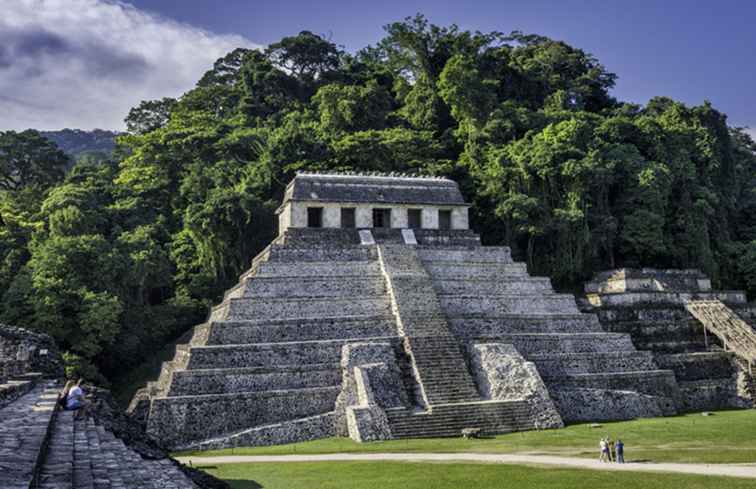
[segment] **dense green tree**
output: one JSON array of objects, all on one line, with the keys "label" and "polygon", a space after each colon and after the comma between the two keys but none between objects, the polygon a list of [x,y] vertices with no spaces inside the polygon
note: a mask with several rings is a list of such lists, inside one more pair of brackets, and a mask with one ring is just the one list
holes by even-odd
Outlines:
[{"label": "dense green tree", "polygon": [[14,190],[34,185],[44,188],[54,184],[63,178],[65,169],[69,162],[68,157],[53,143],[36,131],[32,130],[27,130],[19,133],[12,131],[0,132],[0,190]]}]

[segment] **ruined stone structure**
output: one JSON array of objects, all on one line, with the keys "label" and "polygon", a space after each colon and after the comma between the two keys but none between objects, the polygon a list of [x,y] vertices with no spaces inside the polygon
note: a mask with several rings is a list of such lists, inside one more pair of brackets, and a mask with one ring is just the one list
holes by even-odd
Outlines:
[{"label": "ruined stone structure", "polygon": [[513,261],[507,247],[483,247],[467,223],[467,207],[455,183],[447,179],[398,176],[300,174],[290,183],[279,211],[280,235],[254,261],[204,323],[195,327],[189,344],[178,346],[174,360],[165,363],[159,378],[138,393],[129,409],[146,422],[148,432],[174,448],[207,448],[284,443],[344,434],[360,441],[407,437],[458,436],[464,428],[479,428],[489,433],[563,426],[563,421],[621,419],[675,413],[680,393],[672,370],[659,368],[651,353],[636,350],[628,333],[605,333],[595,315],[580,313],[573,296],[554,293],[548,278],[530,277],[524,264]]},{"label": "ruined stone structure", "polygon": [[[585,287],[590,310],[597,314],[603,327],[610,332],[629,333],[637,349],[652,351],[655,364],[674,372],[680,391],[677,408],[682,411],[710,410],[737,407],[753,407],[756,392],[748,363],[754,358],[756,335],[748,323],[754,315],[742,291],[712,291],[710,279],[697,270],[620,269],[597,274]],[[742,337],[732,333],[723,333],[722,338],[731,337],[730,349],[743,345],[737,352],[726,351],[719,337],[706,330],[705,325],[689,312],[690,308],[702,310],[710,323],[710,327],[717,331],[731,322],[736,322]]]},{"label": "ruined stone structure", "polygon": [[214,479],[212,484],[194,482],[190,476],[203,482],[212,478],[180,466],[146,438],[139,440],[139,430],[125,416],[116,414],[111,404],[93,400],[92,417],[74,421],[74,412],[56,409],[57,395],[62,386],[58,380],[62,374],[62,360],[51,337],[14,327],[0,325],[0,371],[4,373],[0,387],[0,488],[5,489],[159,489],[197,489],[228,486]]}]

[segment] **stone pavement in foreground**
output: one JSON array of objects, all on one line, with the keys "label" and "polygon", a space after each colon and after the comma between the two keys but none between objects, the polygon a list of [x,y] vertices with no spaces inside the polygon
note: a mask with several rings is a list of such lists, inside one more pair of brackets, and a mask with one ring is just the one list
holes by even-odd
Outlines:
[{"label": "stone pavement in foreground", "polygon": [[756,465],[724,464],[644,463],[635,463],[617,464],[603,463],[590,459],[544,455],[510,454],[456,453],[371,453],[369,454],[336,454],[253,456],[177,457],[178,462],[199,467],[206,465],[252,463],[317,462],[356,461],[447,462],[475,462],[509,464],[557,466],[580,469],[618,471],[674,473],[747,478],[756,478]]}]

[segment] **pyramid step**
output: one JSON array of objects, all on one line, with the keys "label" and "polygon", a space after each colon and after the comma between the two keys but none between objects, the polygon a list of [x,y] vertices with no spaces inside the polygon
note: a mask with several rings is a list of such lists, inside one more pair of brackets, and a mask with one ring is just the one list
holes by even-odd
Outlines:
[{"label": "pyramid step", "polygon": [[542,377],[555,378],[567,375],[609,372],[634,372],[646,370],[659,370],[650,351],[622,351],[620,352],[585,353],[534,354],[526,356],[527,360],[535,363]]},{"label": "pyramid step", "polygon": [[288,298],[233,298],[213,309],[210,320],[229,319],[258,319],[305,318],[357,316],[364,315],[385,315],[390,313],[390,304],[387,296],[376,295],[360,297],[356,296],[349,298],[313,297],[292,299]]},{"label": "pyramid step", "polygon": [[475,278],[496,279],[502,277],[527,277],[527,269],[525,263],[469,263],[429,261],[424,263],[425,268],[433,279],[462,279]]},{"label": "pyramid step", "polygon": [[264,322],[258,321],[221,321],[212,323],[206,345],[217,345],[281,342],[291,341],[330,340],[394,336],[398,335],[395,318],[385,315],[376,315],[372,316],[338,317],[325,317],[318,319],[300,319]]},{"label": "pyramid step", "polygon": [[566,294],[548,294],[538,293],[526,294],[519,294],[479,295],[443,294],[438,296],[443,310],[448,316],[481,315],[522,314],[567,314],[578,313],[577,307],[574,296]]},{"label": "pyramid step", "polygon": [[[358,261],[350,262],[324,261],[322,262],[269,262],[261,264],[256,270],[255,277],[341,277],[367,275],[377,275],[381,273],[378,262],[362,262]],[[247,278],[243,274],[242,278]]]},{"label": "pyramid step", "polygon": [[274,298],[327,297],[342,298],[347,297],[381,295],[386,294],[386,286],[382,274],[361,274],[359,275],[322,278],[280,277],[255,277],[244,282],[237,291],[236,298]]},{"label": "pyramid step", "polygon": [[167,396],[179,396],[281,390],[318,387],[337,386],[341,384],[341,370],[338,362],[328,364],[307,364],[292,366],[270,367],[233,368],[179,371],[174,373],[169,391]]},{"label": "pyramid step", "polygon": [[[204,346],[191,348],[189,361],[186,370],[205,369],[261,367],[272,365],[296,365],[334,363],[340,361],[342,346],[348,342],[344,340],[327,340],[323,341],[312,341],[231,345]],[[364,339],[374,341],[398,343],[399,338],[383,337]]]},{"label": "pyramid step", "polygon": [[503,334],[530,333],[540,332],[545,333],[578,333],[603,332],[596,316],[592,314],[502,314],[484,313],[475,315],[463,314],[450,316],[448,321],[451,331],[460,338],[470,338],[496,336]]},{"label": "pyramid step", "polygon": [[433,247],[418,247],[417,252],[418,256],[424,263],[437,261],[448,262],[495,264],[502,263],[506,264],[513,263],[511,256],[511,251],[509,247],[501,246],[454,247],[450,246],[439,247],[435,246]]},{"label": "pyramid step", "polygon": [[477,295],[500,294],[517,294],[521,293],[528,294],[554,294],[550,280],[547,278],[524,277],[492,278],[483,279],[479,278],[436,279],[432,281],[435,289],[439,294],[452,295]]}]

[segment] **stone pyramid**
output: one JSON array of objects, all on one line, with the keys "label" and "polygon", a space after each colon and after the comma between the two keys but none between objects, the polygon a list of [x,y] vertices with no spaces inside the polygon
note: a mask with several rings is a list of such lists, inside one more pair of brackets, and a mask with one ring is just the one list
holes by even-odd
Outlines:
[{"label": "stone pyramid", "polygon": [[[364,441],[391,438],[457,436],[466,429],[495,433],[562,426],[564,421],[629,418],[674,413],[679,390],[672,371],[659,369],[651,353],[636,351],[628,333],[604,333],[595,315],[579,313],[573,296],[555,293],[548,279],[529,276],[524,264],[512,261],[508,247],[482,247],[478,236],[467,228],[467,206],[451,180],[368,176],[345,178],[304,174],[292,182],[282,209],[280,236],[258,256],[204,323],[194,328],[190,343],[178,346],[174,360],[165,363],[159,378],[137,394],[130,410],[145,419],[149,433],[174,448],[203,448],[283,443],[341,435]],[[356,207],[356,228],[340,228],[332,210]],[[360,221],[378,206],[391,226],[377,228]],[[349,202],[333,202],[334,187],[362,185],[363,192],[349,192]],[[421,208],[423,228],[407,228],[412,205]],[[409,186],[420,200],[396,202]],[[385,198],[380,202],[359,201],[360,194],[369,199]],[[298,188],[297,179],[304,180],[306,192]]]}]

